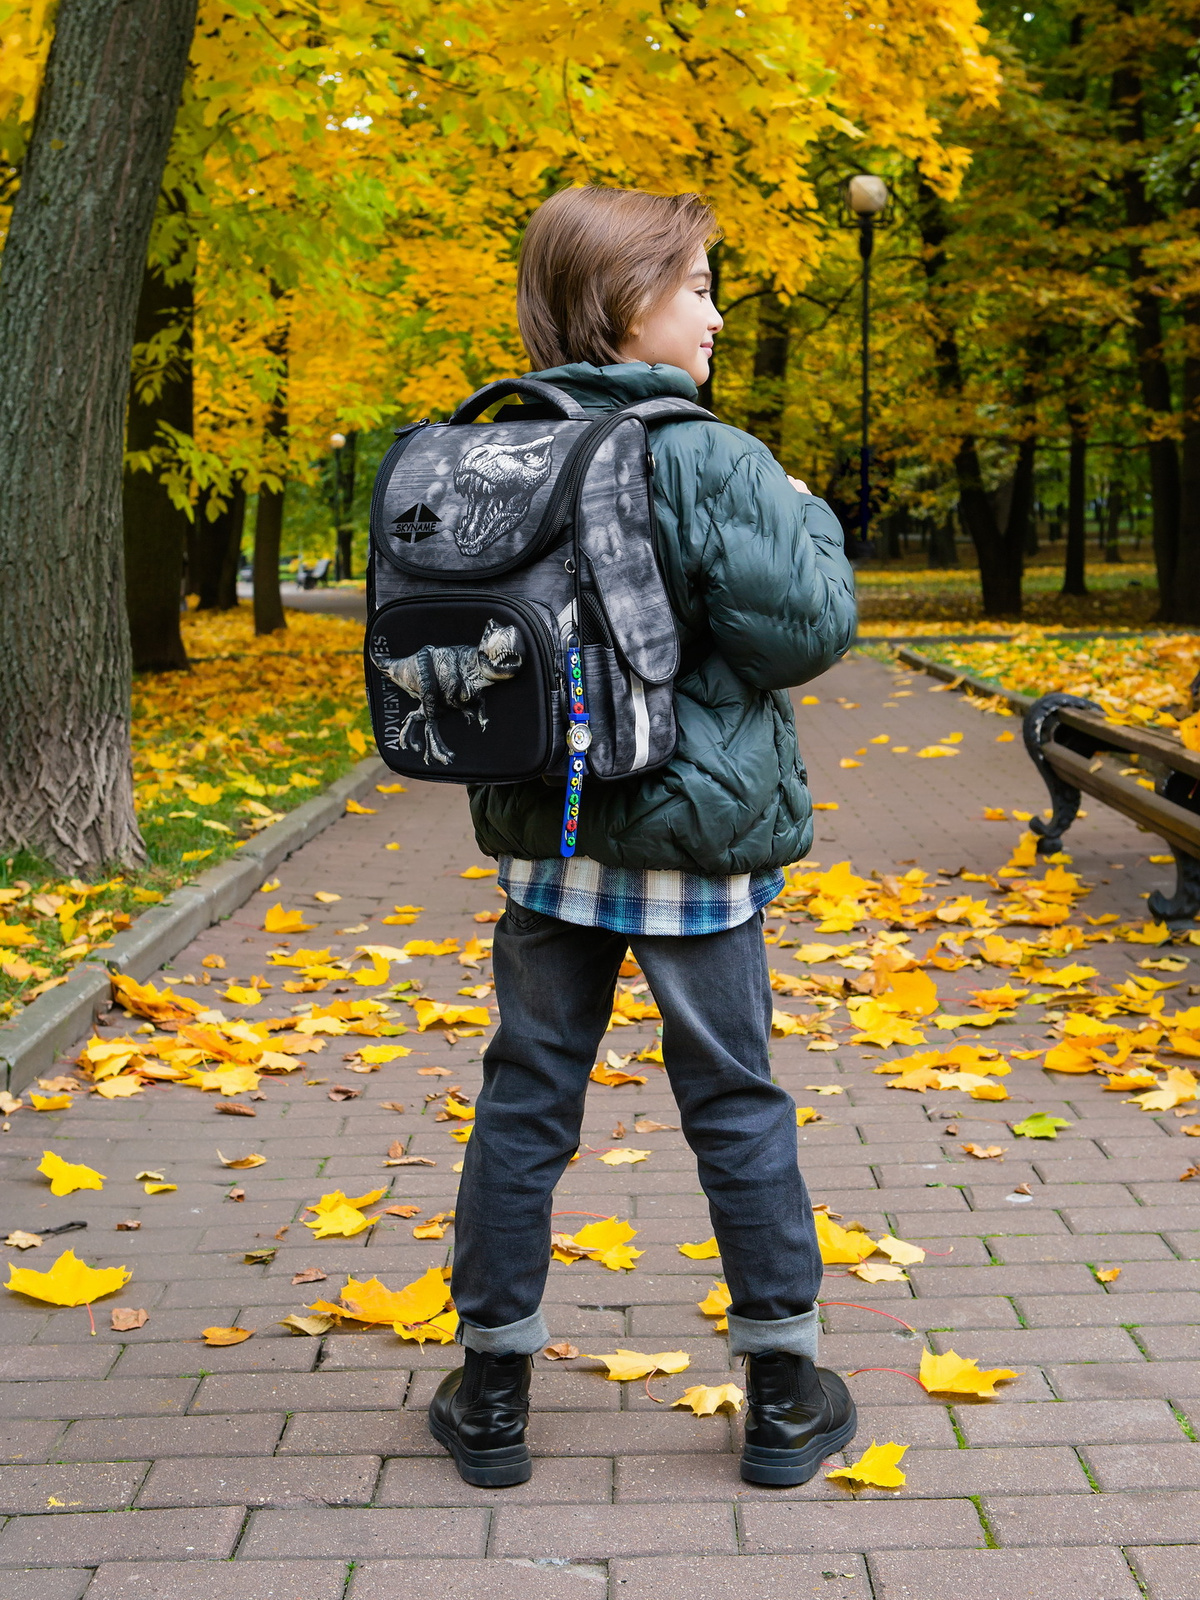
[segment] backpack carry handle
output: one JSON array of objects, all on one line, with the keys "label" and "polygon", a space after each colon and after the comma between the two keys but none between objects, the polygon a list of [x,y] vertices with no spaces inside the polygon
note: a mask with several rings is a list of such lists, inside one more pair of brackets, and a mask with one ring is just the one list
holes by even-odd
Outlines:
[{"label": "backpack carry handle", "polygon": [[591,420],[584,408],[563,390],[538,380],[522,378],[496,381],[486,385],[464,401],[448,419],[450,424],[472,422],[501,398],[513,394],[519,394],[554,406],[565,419],[575,421]]}]

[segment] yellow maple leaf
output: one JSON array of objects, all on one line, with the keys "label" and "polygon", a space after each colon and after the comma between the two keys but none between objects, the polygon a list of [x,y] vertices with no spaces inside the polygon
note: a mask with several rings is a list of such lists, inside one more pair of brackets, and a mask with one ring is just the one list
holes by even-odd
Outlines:
[{"label": "yellow maple leaf", "polygon": [[713,1386],[699,1385],[690,1387],[679,1398],[672,1402],[672,1408],[683,1407],[691,1409],[696,1416],[706,1416],[718,1413],[734,1414],[739,1411],[744,1399],[744,1392],[734,1383]]},{"label": "yellow maple leaf", "polygon": [[645,1075],[633,1074],[619,1069],[615,1069],[603,1063],[596,1063],[590,1074],[590,1080],[612,1088],[632,1084],[644,1084],[648,1081]]},{"label": "yellow maple leaf", "polygon": [[73,1099],[70,1094],[61,1094],[50,1096],[44,1096],[31,1092],[30,1099],[33,1109],[40,1112],[47,1112],[68,1109],[73,1105]]},{"label": "yellow maple leaf", "polygon": [[387,1064],[396,1059],[412,1054],[411,1048],[395,1045],[379,1045],[360,1048],[358,1055],[363,1062],[375,1065]]},{"label": "yellow maple leaf", "polygon": [[796,1106],[796,1121],[798,1127],[802,1127],[813,1121],[818,1119],[820,1115],[813,1107],[805,1106]]},{"label": "yellow maple leaf", "polygon": [[907,1281],[907,1275],[900,1266],[892,1263],[880,1263],[864,1261],[848,1267],[849,1273],[868,1283]]},{"label": "yellow maple leaf", "polygon": [[264,931],[282,934],[309,931],[317,925],[305,923],[303,911],[297,910],[285,910],[281,902],[267,910],[264,919]]},{"label": "yellow maple leaf", "polygon": [[403,1339],[413,1340],[422,1345],[427,1340],[441,1344],[453,1343],[459,1320],[457,1312],[452,1308],[430,1318],[410,1323],[397,1322],[393,1326],[396,1333]]},{"label": "yellow maple leaf", "polygon": [[697,1303],[700,1310],[705,1316],[720,1317],[724,1321],[724,1316],[731,1303],[731,1295],[725,1282],[717,1280],[704,1300]]},{"label": "yellow maple leaf", "polygon": [[143,1092],[145,1085],[139,1078],[131,1076],[116,1076],[95,1084],[95,1092],[105,1099],[127,1098]]},{"label": "yellow maple leaf", "polygon": [[637,1231],[627,1222],[620,1220],[614,1215],[607,1218],[586,1224],[574,1236],[574,1242],[585,1250],[603,1250],[626,1243],[636,1237]]},{"label": "yellow maple leaf", "polygon": [[927,973],[919,970],[892,972],[886,975],[883,985],[877,988],[876,997],[881,1003],[911,1017],[927,1016],[936,1011],[939,1003],[936,986]]},{"label": "yellow maple leaf", "polygon": [[858,1264],[876,1249],[875,1241],[864,1232],[857,1230],[849,1231],[841,1227],[823,1212],[818,1211],[814,1215],[815,1225],[823,1263],[827,1265],[844,1264]]},{"label": "yellow maple leaf", "polygon": [[608,1369],[607,1378],[614,1381],[629,1381],[644,1378],[656,1373],[675,1374],[685,1370],[690,1364],[690,1356],[684,1351],[667,1351],[649,1355],[619,1347],[614,1354],[588,1354],[586,1358],[603,1362]]},{"label": "yellow maple leaf", "polygon": [[45,1150],[37,1170],[51,1180],[51,1192],[56,1196],[62,1197],[80,1190],[102,1190],[105,1175],[85,1165],[67,1163],[53,1151]]},{"label": "yellow maple leaf", "polygon": [[597,1158],[603,1163],[613,1167],[625,1164],[637,1164],[647,1159],[653,1152],[631,1148],[614,1148]]},{"label": "yellow maple leaf", "polygon": [[925,1260],[926,1252],[920,1247],[894,1237],[886,1233],[877,1242],[877,1249],[887,1255],[891,1261],[900,1265],[917,1264]]},{"label": "yellow maple leaf", "polygon": [[1189,1069],[1172,1067],[1167,1072],[1166,1077],[1158,1089],[1138,1096],[1132,1103],[1138,1103],[1144,1112],[1167,1111],[1197,1098],[1197,1077]]},{"label": "yellow maple leaf", "polygon": [[704,1242],[698,1243],[684,1243],[676,1246],[680,1253],[691,1259],[700,1260],[714,1259],[720,1257],[720,1250],[714,1235]]},{"label": "yellow maple leaf", "polygon": [[1145,922],[1139,927],[1131,927],[1124,930],[1123,937],[1127,942],[1140,943],[1151,945],[1162,945],[1170,941],[1170,930],[1166,923]]},{"label": "yellow maple leaf", "polygon": [[376,808],[365,807],[352,798],[348,798],[345,805],[345,813],[353,815],[372,815],[377,814]]},{"label": "yellow maple leaf", "polygon": [[482,879],[496,875],[498,870],[496,867],[486,867],[474,865],[458,874],[464,879]]},{"label": "yellow maple leaf", "polygon": [[346,728],[345,733],[347,742],[354,753],[360,756],[364,756],[366,752],[366,740],[362,731],[357,728]]},{"label": "yellow maple leaf", "polygon": [[254,1331],[235,1326],[229,1327],[212,1326],[202,1330],[201,1336],[205,1344],[212,1347],[225,1347],[240,1344],[253,1336]]},{"label": "yellow maple leaf", "polygon": [[316,1214],[316,1221],[305,1221],[304,1225],[314,1232],[316,1238],[335,1236],[352,1237],[378,1220],[378,1215],[366,1218],[362,1209],[374,1203],[386,1193],[386,1189],[379,1188],[359,1197],[347,1197],[339,1190],[322,1196],[318,1202],[304,1208]]},{"label": "yellow maple leaf", "polygon": [[825,1474],[827,1479],[844,1481],[851,1485],[861,1487],[902,1488],[907,1478],[898,1465],[908,1447],[890,1441],[880,1446],[874,1439],[856,1463],[851,1466],[833,1469]]},{"label": "yellow maple leaf", "polygon": [[952,1351],[937,1356],[926,1348],[922,1353],[919,1376],[920,1383],[929,1393],[949,1393],[974,1394],[986,1397],[994,1396],[996,1382],[1012,1380],[1019,1375],[1014,1371],[1000,1368],[980,1371],[975,1360],[962,1358]]},{"label": "yellow maple leaf", "polygon": [[222,998],[239,1005],[250,1006],[260,1004],[262,997],[261,992],[256,988],[232,984],[223,992]]},{"label": "yellow maple leaf", "polygon": [[48,1271],[43,1272],[11,1265],[7,1289],[48,1303],[65,1307],[87,1304],[102,1296],[119,1290],[130,1280],[132,1273],[125,1267],[99,1269],[91,1267],[77,1258],[72,1250],[66,1250]]}]

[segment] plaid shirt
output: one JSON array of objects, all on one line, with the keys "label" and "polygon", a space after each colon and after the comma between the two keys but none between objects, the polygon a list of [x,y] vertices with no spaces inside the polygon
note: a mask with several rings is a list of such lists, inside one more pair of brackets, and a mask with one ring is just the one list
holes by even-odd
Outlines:
[{"label": "plaid shirt", "polygon": [[726,877],[708,877],[675,871],[608,868],[586,857],[525,860],[503,855],[499,862],[498,882],[511,898],[524,907],[578,925],[603,927],[627,935],[684,936],[710,934],[738,926],[782,891],[785,880],[779,868]]}]

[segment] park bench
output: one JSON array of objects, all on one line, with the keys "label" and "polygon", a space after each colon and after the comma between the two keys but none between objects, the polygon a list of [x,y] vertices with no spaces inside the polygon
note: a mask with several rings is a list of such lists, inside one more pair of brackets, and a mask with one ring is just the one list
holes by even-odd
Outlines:
[{"label": "park bench", "polygon": [[302,566],[298,569],[298,581],[305,590],[310,590],[323,583],[327,582],[332,563],[331,558],[322,558],[311,568],[306,568]]},{"label": "park bench", "polygon": [[1025,713],[1023,728],[1026,748],[1048,788],[1053,810],[1049,821],[1034,819],[1030,826],[1039,834],[1038,851],[1050,855],[1062,847],[1062,835],[1075,819],[1083,792],[1129,818],[1143,830],[1163,837],[1174,855],[1177,874],[1176,894],[1168,898],[1156,890],[1147,901],[1150,912],[1158,919],[1190,919],[1200,912],[1200,754],[1186,749],[1178,738],[1158,729],[1119,725],[1108,719],[1096,702],[1061,692],[1041,696]]},{"label": "park bench", "polygon": [[[1040,854],[1053,854],[1062,847],[1062,836],[1075,819],[1083,792],[1123,814],[1144,831],[1163,837],[1174,857],[1177,877],[1175,893],[1168,897],[1155,890],[1147,902],[1153,916],[1168,921],[1194,918],[1200,911],[1200,753],[1188,751],[1177,737],[1161,730],[1118,725],[1107,718],[1098,703],[1065,693],[1052,693],[1035,700],[970,673],[946,666],[907,646],[897,650],[898,659],[978,698],[1005,702],[1013,713],[1022,716],[1026,748],[1046,784],[1053,808],[1050,820],[1033,819]],[[1200,675],[1191,689],[1193,710],[1200,695]]]}]

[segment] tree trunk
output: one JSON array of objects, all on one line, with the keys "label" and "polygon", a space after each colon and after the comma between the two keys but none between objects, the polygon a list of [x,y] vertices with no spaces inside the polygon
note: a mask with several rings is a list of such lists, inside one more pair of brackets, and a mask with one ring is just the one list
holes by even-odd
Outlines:
[{"label": "tree trunk", "polygon": [[[127,465],[124,473],[123,510],[126,597],[134,670],[163,671],[187,668],[188,660],[179,627],[185,551],[192,519],[174,504],[154,467],[133,470]],[[160,424],[165,423],[190,436],[193,428],[192,339],[193,281],[190,275],[168,284],[161,268],[145,266],[135,328],[135,347],[149,342],[166,329],[178,326],[182,329],[175,352],[159,370],[133,376],[128,406],[127,452],[161,451]]]},{"label": "tree trunk", "polygon": [[[278,469],[281,487],[276,491],[261,485],[258,495],[253,560],[255,634],[260,635],[284,629],[286,625],[280,590],[279,572],[285,487],[283,472],[288,422],[287,405],[287,331],[285,323],[269,342],[269,347],[280,361],[278,384],[266,425],[267,464]],[[276,299],[281,294],[273,288]]]},{"label": "tree trunk", "polygon": [[1009,548],[1019,553],[1021,560],[1028,553],[1036,553],[1037,546],[1034,513],[1034,494],[1037,436],[1030,433],[1020,441],[1005,532],[1005,541]]},{"label": "tree trunk", "polygon": [[1175,571],[1172,619],[1192,626],[1200,622],[1200,298],[1189,296],[1182,305],[1186,342],[1183,373],[1184,424],[1181,457],[1181,506],[1178,559]]},{"label": "tree trunk", "polygon": [[946,568],[958,566],[958,561],[953,514],[949,513],[941,523],[935,523],[930,531],[928,560],[931,568]]},{"label": "tree trunk", "polygon": [[1121,517],[1124,505],[1124,494],[1122,485],[1116,480],[1110,483],[1106,509],[1107,523],[1104,556],[1105,561],[1111,564],[1121,563],[1121,558],[1119,538]]},{"label": "tree trunk", "polygon": [[[983,612],[987,616],[1019,615],[1022,607],[1023,537],[1013,544],[1008,526],[1002,533],[989,495],[984,487],[976,437],[968,430],[960,435],[954,461],[959,490],[959,509],[965,531],[974,545],[978,556]],[[920,184],[917,215],[924,248],[923,259],[935,331],[935,362],[940,394],[962,403],[964,386],[957,336],[936,296],[939,276],[945,265],[944,246],[949,230],[941,200],[925,184]]]},{"label": "tree trunk", "polygon": [[[1131,336],[1137,360],[1143,405],[1157,417],[1169,417],[1172,413],[1171,381],[1163,347],[1162,302],[1144,262],[1143,250],[1134,243],[1128,251],[1128,277],[1133,290],[1133,320]],[[1159,594],[1159,620],[1183,620],[1175,616],[1175,575],[1179,549],[1180,492],[1179,456],[1174,438],[1150,439],[1147,444],[1152,506],[1152,535]],[[1112,75],[1110,105],[1121,113],[1116,127],[1121,144],[1141,143],[1145,138],[1143,84],[1138,72],[1124,67]],[[1141,229],[1161,220],[1161,211],[1149,198],[1141,171],[1131,165],[1121,179],[1126,220],[1130,228]],[[1131,7],[1123,5],[1117,8],[1131,14]]]},{"label": "tree trunk", "polygon": [[209,494],[202,495],[196,513],[194,543],[196,551],[196,589],[199,610],[228,610],[237,606],[236,575],[243,533],[246,495],[243,483],[239,478],[233,485],[221,511],[211,518],[208,513]]},{"label": "tree trunk", "polygon": [[1069,402],[1067,408],[1070,435],[1068,481],[1067,532],[1062,596],[1084,597],[1088,593],[1085,577],[1086,547],[1086,478],[1087,434],[1085,417],[1078,402]]},{"label": "tree trunk", "polygon": [[759,319],[753,366],[754,384],[752,406],[747,419],[747,431],[759,439],[778,457],[781,447],[785,381],[790,332],[789,310],[774,293],[760,297]]},{"label": "tree trunk", "polygon": [[92,872],[109,863],[138,864],[146,855],[134,813],[130,748],[130,648],[124,603],[121,502],[124,427],[137,304],[151,228],[195,21],[195,0],[62,0],[5,248],[0,291],[0,532],[0,657],[5,663],[5,705],[0,734],[0,849],[38,851],[60,871]]},{"label": "tree trunk", "polygon": [[345,436],[345,443],[333,452],[334,479],[333,484],[333,502],[336,542],[336,555],[335,572],[337,579],[352,579],[353,507],[355,490],[357,433],[352,431]]}]

